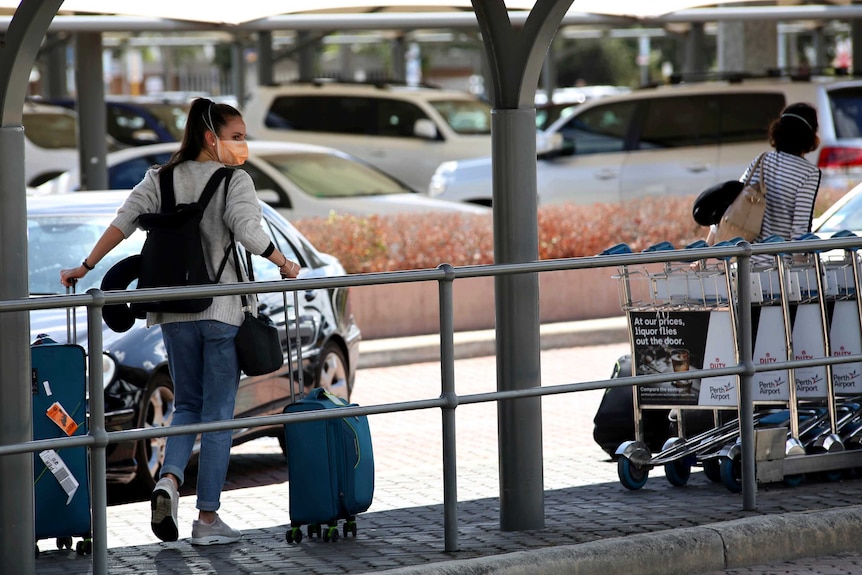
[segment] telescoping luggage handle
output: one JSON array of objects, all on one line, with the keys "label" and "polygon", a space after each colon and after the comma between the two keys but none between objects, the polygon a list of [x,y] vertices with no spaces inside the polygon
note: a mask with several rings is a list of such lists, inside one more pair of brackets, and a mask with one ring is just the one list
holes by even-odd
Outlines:
[{"label": "telescoping luggage handle", "polygon": [[[297,366],[299,389],[299,399],[303,399],[304,391],[302,351],[302,344],[300,334],[300,313],[297,289],[292,290],[295,315],[294,332],[297,350]],[[292,355],[290,347],[290,340],[289,325],[290,327],[288,308],[287,291],[283,291],[283,301],[285,328],[286,348],[287,352],[290,383],[290,400],[293,404],[296,400],[294,388]]]},{"label": "telescoping luggage handle", "polygon": [[[77,344],[76,321],[76,309],[73,307],[66,307],[67,333],[67,343],[72,344]],[[66,286],[66,295],[75,294],[76,280],[73,279],[70,286]]]}]

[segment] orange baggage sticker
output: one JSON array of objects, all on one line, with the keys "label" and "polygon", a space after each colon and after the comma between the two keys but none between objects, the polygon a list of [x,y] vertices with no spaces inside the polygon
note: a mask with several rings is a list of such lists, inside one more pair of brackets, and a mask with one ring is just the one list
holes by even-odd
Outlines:
[{"label": "orange baggage sticker", "polygon": [[66,411],[59,402],[55,402],[46,411],[47,416],[55,423],[69,436],[73,435],[79,426]]}]

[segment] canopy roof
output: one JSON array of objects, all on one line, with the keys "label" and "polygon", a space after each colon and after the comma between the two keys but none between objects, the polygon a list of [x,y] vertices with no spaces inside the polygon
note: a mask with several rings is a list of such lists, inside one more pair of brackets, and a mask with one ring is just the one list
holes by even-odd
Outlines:
[{"label": "canopy roof", "polygon": [[[473,6],[469,0],[379,0],[375,2],[361,0],[244,0],[240,5],[209,1],[205,2],[166,0],[65,0],[58,14],[75,13],[148,17],[218,24],[235,25],[275,16],[291,14],[359,13],[374,12],[410,12],[473,11]],[[569,13],[596,14],[644,19],[668,14],[684,9],[744,2],[753,2],[758,0],[711,1],[685,0],[574,0]],[[505,5],[511,11],[527,11],[533,8],[536,0],[506,0]],[[20,4],[20,0],[0,0],[0,8],[15,9]]]}]

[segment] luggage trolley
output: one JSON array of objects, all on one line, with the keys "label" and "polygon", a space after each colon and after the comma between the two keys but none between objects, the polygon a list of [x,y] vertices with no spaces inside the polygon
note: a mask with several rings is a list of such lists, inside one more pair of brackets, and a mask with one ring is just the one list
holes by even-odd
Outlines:
[{"label": "luggage trolley", "polygon": [[[782,482],[790,486],[798,485],[812,472],[828,480],[838,480],[844,467],[855,467],[859,464],[844,456],[846,437],[856,441],[862,431],[859,403],[855,397],[862,389],[845,389],[850,394],[839,401],[835,391],[836,375],[846,382],[858,376],[860,364],[844,364],[844,374],[827,365],[756,372],[752,379],[752,397],[757,407],[784,404],[787,408],[764,415],[755,414],[755,477],[759,483]],[[837,355],[854,355],[862,352],[860,341],[860,303],[855,296],[859,283],[859,265],[854,253],[848,251],[842,260],[825,267],[818,253],[811,253],[802,260],[785,261],[786,254],[776,254],[774,265],[752,269],[752,320],[756,327],[752,357],[755,364],[766,365],[786,360],[814,359]],[[741,446],[738,440],[726,445],[717,455],[721,481],[733,492],[741,491]],[[830,333],[836,334],[840,343],[838,349],[832,346]],[[766,242],[785,241],[778,236],[767,238]],[[799,239],[817,239],[813,234]]]},{"label": "luggage trolley", "polygon": [[[669,483],[680,486],[687,483],[693,466],[707,461],[706,473],[717,480],[719,471],[713,458],[704,458],[738,437],[738,425],[732,421],[721,422],[723,412],[737,409],[736,376],[687,378],[683,374],[691,369],[723,367],[737,363],[735,312],[731,298],[732,280],[729,260],[695,269],[684,259],[678,263],[666,263],[660,271],[633,271],[624,266],[619,269],[621,303],[629,322],[633,375],[668,373],[681,373],[680,379],[663,383],[632,386],[635,423],[635,439],[622,443],[616,450],[619,480],[627,489],[639,489],[646,483],[650,469],[662,465]],[[668,439],[659,453],[653,457],[644,441],[641,410],[662,409],[677,413],[677,436]],[[683,410],[712,410],[715,428],[690,438],[686,437]],[[675,250],[671,243],[662,242],[643,251]],[[621,244],[602,253],[625,253],[627,247]],[[706,242],[701,241],[688,245],[686,249],[706,247]]]}]

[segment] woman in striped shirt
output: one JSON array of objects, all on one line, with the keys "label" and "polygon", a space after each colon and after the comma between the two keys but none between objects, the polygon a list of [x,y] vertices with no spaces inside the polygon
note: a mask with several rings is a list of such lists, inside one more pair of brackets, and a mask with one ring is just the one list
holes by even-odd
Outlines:
[{"label": "woman in striped shirt", "polygon": [[[761,167],[752,176],[750,184],[757,185],[763,177],[766,188],[766,208],[761,230],[755,241],[761,241],[776,234],[789,242],[810,231],[812,222],[814,204],[820,181],[820,169],[804,158],[806,154],[816,149],[819,145],[817,113],[810,104],[796,103],[787,106],[769,128],[769,143],[776,150],[764,153]],[[752,256],[752,265],[770,265],[775,261],[772,255]],[[756,157],[739,180],[744,182],[757,162]],[[714,235],[714,226],[709,235]]]}]

